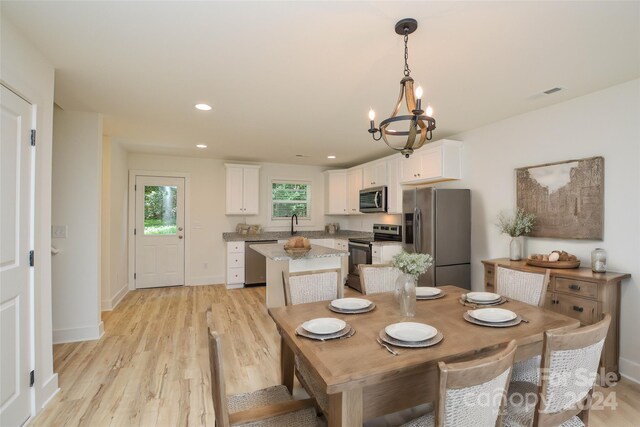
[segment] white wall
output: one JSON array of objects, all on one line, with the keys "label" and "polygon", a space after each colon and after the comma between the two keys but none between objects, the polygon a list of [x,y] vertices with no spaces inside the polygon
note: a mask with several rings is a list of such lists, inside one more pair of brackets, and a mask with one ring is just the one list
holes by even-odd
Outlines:
[{"label": "white wall", "polygon": [[463,180],[456,182],[437,184],[436,187],[470,188],[472,192],[472,287],[477,290],[483,286],[483,270],[480,260],[508,256],[509,237],[500,234],[495,224],[498,212],[515,208],[515,168],[552,162],[596,156],[605,157],[605,225],[603,241],[590,241],[526,238],[525,254],[549,252],[556,249],[564,250],[577,255],[585,266],[590,266],[590,252],[596,247],[603,247],[608,251],[608,270],[631,273],[632,279],[623,281],[621,308],[621,373],[640,381],[640,341],[636,330],[640,320],[640,262],[640,173],[640,79],[559,104],[508,119],[452,137],[464,141]]},{"label": "white wall", "polygon": [[6,85],[29,101],[34,107],[38,137],[36,152],[35,239],[36,264],[34,270],[35,340],[35,366],[36,376],[33,414],[39,412],[43,406],[58,390],[58,377],[53,371],[51,293],[51,256],[50,252],[51,240],[51,222],[50,218],[51,202],[51,181],[53,104],[54,82],[54,69],[44,56],[20,35],[2,15],[0,27],[0,49],[2,56],[0,63],[0,80]]},{"label": "white wall", "polygon": [[127,238],[128,174],[128,152],[119,144],[107,136],[103,137],[102,166],[102,229],[101,236],[102,240],[101,289],[101,310],[112,310],[122,299],[128,291],[127,276],[128,254]]},{"label": "white wall", "polygon": [[324,213],[324,176],[322,167],[273,164],[262,164],[260,170],[260,214],[247,216],[225,216],[225,166],[226,161],[215,159],[179,157],[129,153],[129,170],[137,170],[167,172],[181,172],[189,174],[190,182],[190,228],[185,236],[190,255],[188,260],[186,281],[187,285],[224,283],[225,275],[225,246],[221,236],[223,232],[235,231],[236,223],[261,224],[266,231],[289,230],[290,222],[285,220],[279,223],[271,222],[269,216],[270,209],[269,205],[270,183],[272,179],[311,180],[312,190],[312,221],[300,221],[296,229],[323,229],[325,224]]},{"label": "white wall", "polygon": [[52,194],[52,222],[54,226],[67,226],[67,237],[52,239],[52,244],[61,251],[53,258],[52,269],[53,311],[53,342],[67,342],[96,339],[102,335],[102,323],[100,315],[101,245],[102,154],[102,116],[96,113],[72,112],[55,109],[54,115]]}]

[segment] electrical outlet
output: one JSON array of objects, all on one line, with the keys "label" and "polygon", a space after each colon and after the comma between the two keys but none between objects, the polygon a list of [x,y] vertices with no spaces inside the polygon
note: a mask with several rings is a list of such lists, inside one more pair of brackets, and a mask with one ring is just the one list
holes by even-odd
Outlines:
[{"label": "electrical outlet", "polygon": [[60,226],[55,225],[53,226],[52,227],[52,233],[51,237],[54,238],[67,238],[67,227],[66,225]]}]

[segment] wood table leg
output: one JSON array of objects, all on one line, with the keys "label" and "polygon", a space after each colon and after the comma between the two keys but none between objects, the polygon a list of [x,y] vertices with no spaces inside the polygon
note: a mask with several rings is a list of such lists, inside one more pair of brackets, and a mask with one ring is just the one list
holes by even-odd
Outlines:
[{"label": "wood table leg", "polygon": [[281,341],[281,383],[287,387],[290,393],[293,393],[294,379],[294,371],[295,367],[294,362],[294,353],[285,342],[282,338]]},{"label": "wood table leg", "polygon": [[363,422],[363,392],[361,388],[350,390],[339,393],[329,395],[328,412],[328,427],[345,427],[362,426]]}]

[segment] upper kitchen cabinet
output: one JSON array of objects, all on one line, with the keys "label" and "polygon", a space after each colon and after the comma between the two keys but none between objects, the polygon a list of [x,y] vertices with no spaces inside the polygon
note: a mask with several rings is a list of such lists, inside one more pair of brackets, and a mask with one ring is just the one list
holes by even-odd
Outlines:
[{"label": "upper kitchen cabinet", "polygon": [[389,158],[386,163],[387,177],[387,213],[392,214],[402,214],[403,205],[402,204],[403,190],[400,181],[400,162],[404,157],[399,155],[395,155]]},{"label": "upper kitchen cabinet", "polygon": [[347,207],[347,190],[348,186],[347,175],[347,170],[331,170],[325,172],[326,180],[326,191],[325,200],[326,214],[335,215],[344,215],[348,214]]},{"label": "upper kitchen cabinet", "polygon": [[429,183],[457,179],[461,179],[461,160],[462,142],[450,140],[442,140],[429,144],[417,151],[408,159],[403,158],[400,162],[400,182],[403,184],[410,184]]},{"label": "upper kitchen cabinet", "polygon": [[387,185],[387,163],[384,159],[380,161],[374,162],[363,165],[363,188],[368,188],[382,186]]},{"label": "upper kitchen cabinet", "polygon": [[359,193],[363,186],[363,167],[357,167],[348,170],[347,173],[348,188],[347,189],[348,193],[347,198],[347,202],[348,214],[360,214],[359,205]]},{"label": "upper kitchen cabinet", "polygon": [[260,166],[256,165],[225,164],[226,172],[226,215],[257,215],[259,212],[259,172]]}]

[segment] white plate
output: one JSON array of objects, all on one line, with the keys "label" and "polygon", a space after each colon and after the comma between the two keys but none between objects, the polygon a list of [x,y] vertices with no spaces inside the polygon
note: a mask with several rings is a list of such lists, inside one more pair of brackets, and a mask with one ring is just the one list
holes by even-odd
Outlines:
[{"label": "white plate", "polygon": [[482,309],[473,310],[468,312],[470,316],[478,320],[485,322],[493,323],[506,322],[514,319],[518,316],[512,311],[500,308],[484,308]]},{"label": "white plate", "polygon": [[342,320],[335,318],[316,318],[303,323],[302,326],[305,330],[311,333],[320,335],[331,334],[335,333],[345,328],[346,322]]},{"label": "white plate", "polygon": [[414,322],[403,322],[389,325],[385,328],[385,332],[391,337],[401,341],[410,342],[415,342],[427,340],[435,336],[438,332],[436,328],[426,324]]},{"label": "white plate", "polygon": [[419,297],[429,297],[439,295],[442,291],[443,290],[433,287],[417,287],[416,290],[416,296]]},{"label": "white plate", "polygon": [[487,292],[471,292],[466,294],[466,299],[471,302],[482,303],[488,303],[497,301],[502,297],[498,294]]},{"label": "white plate", "polygon": [[341,298],[343,299],[338,299],[331,301],[331,305],[336,308],[344,310],[358,310],[366,308],[371,305],[371,301],[365,299],[357,298]]}]

